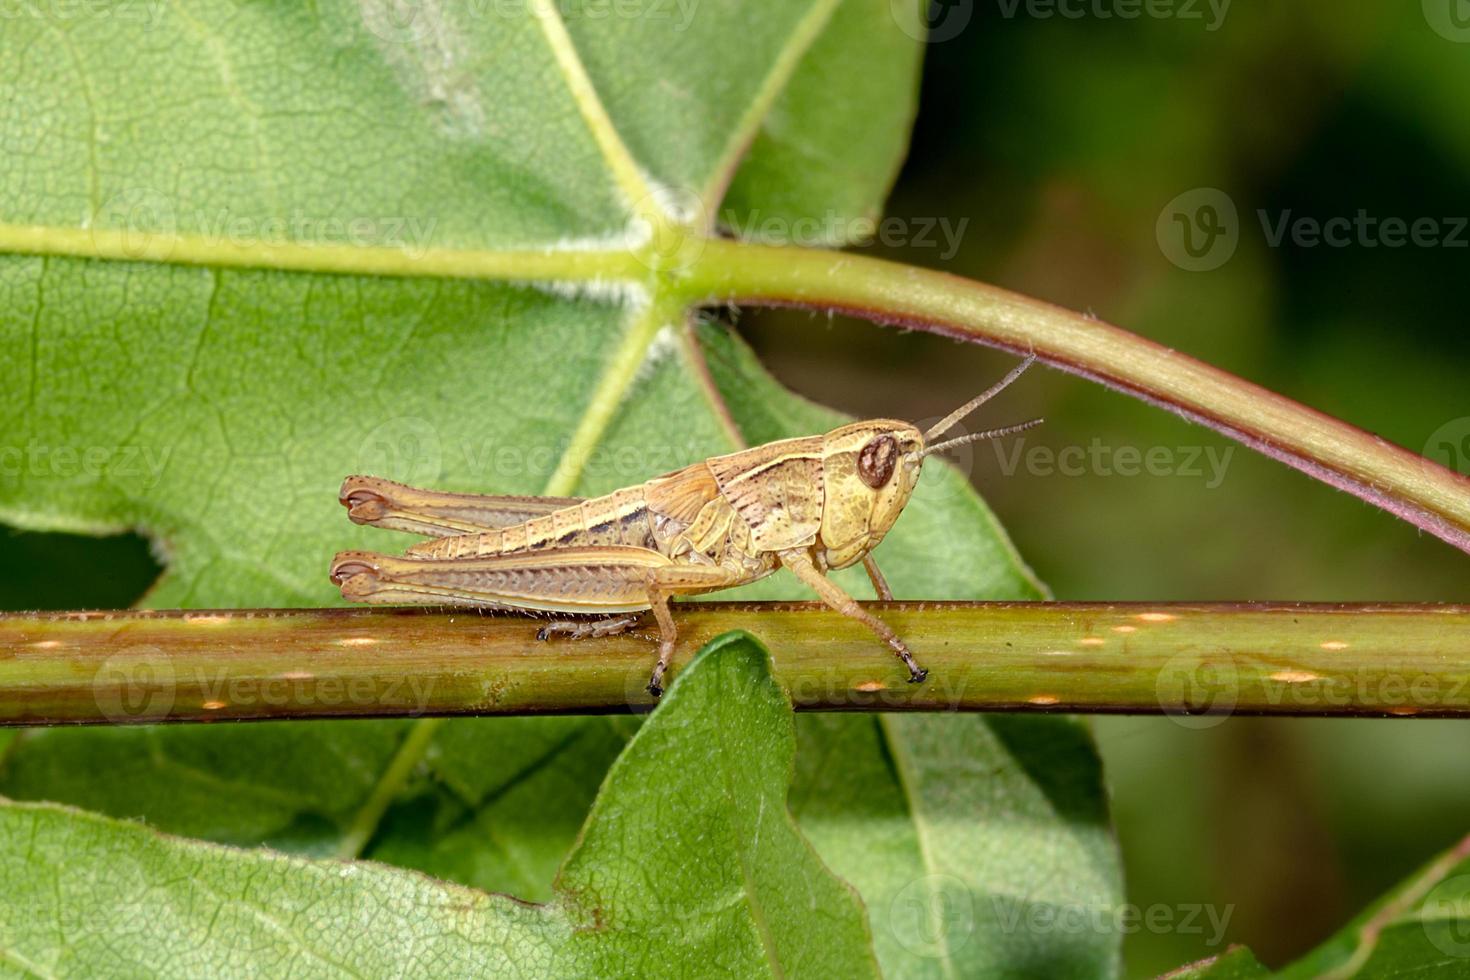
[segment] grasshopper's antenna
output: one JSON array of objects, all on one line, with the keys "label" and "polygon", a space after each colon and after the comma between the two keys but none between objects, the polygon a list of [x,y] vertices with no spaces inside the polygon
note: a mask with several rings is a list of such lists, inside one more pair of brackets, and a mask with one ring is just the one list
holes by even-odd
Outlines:
[{"label": "grasshopper's antenna", "polygon": [[987,401],[1005,389],[1024,373],[1036,359],[1033,353],[1012,370],[1003,378],[981,394],[947,416],[924,433],[925,443],[947,431]]},{"label": "grasshopper's antenna", "polygon": [[1044,418],[1036,418],[1024,422],[966,435],[925,447],[917,456],[921,459],[928,455],[946,450],[961,445],[978,441],[999,438],[1018,433],[1044,423]]}]

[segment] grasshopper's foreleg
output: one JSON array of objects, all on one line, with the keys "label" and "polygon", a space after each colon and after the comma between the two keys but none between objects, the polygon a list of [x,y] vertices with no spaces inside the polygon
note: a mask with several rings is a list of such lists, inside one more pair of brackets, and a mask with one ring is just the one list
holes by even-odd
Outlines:
[{"label": "grasshopper's foreleg", "polygon": [[814,591],[831,608],[864,624],[888,644],[909,670],[911,683],[920,683],[927,677],[928,671],[920,667],[902,639],[884,622],[866,611],[849,595],[820,571],[804,549],[779,552],[780,562]]}]

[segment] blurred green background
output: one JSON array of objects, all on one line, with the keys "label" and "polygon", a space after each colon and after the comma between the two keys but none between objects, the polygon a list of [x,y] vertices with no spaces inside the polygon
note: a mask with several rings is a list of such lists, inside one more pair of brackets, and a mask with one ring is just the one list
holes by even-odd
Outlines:
[{"label": "blurred green background", "polygon": [[[1470,231],[1456,226],[1470,211],[1470,7],[1460,0],[1418,3],[1156,4],[1167,16],[1119,17],[1128,1],[950,0],[936,8],[942,42],[930,46],[913,146],[888,210],[902,221],[879,254],[960,273],[1091,312],[1468,470],[1447,448],[1470,438],[1470,342],[1462,293],[1470,268]],[[1467,558],[1382,513],[1240,448],[1154,409],[1075,378],[1038,370],[988,410],[987,422],[1045,415],[1049,423],[999,455],[989,446],[964,457],[975,481],[1059,599],[1470,600]],[[1229,917],[1223,940],[1247,943],[1273,966],[1306,949],[1470,827],[1470,725],[1456,722],[1232,719],[1199,731],[1162,719],[1101,718],[1097,723],[1134,905],[1171,909],[1176,923],[1196,905]],[[744,311],[736,326],[795,390],[858,415],[939,416],[999,375],[1011,358],[926,335],[802,313]],[[7,533],[0,580],[4,608],[122,606],[137,600],[157,570],[141,538],[96,540]],[[1268,231],[1284,218],[1353,219],[1361,210],[1374,219],[1434,219],[1438,245],[1390,247],[1374,235],[1337,245],[1272,244]],[[1148,976],[1220,950],[1203,913],[1190,928],[1142,929],[1125,940],[1130,976]],[[1197,272],[1183,268],[1175,212],[1196,217],[1201,187],[1224,191],[1238,215]],[[1096,445],[1105,463],[1066,475],[1048,468],[1044,451]],[[1120,475],[1113,452],[1165,449],[1168,475]]]}]

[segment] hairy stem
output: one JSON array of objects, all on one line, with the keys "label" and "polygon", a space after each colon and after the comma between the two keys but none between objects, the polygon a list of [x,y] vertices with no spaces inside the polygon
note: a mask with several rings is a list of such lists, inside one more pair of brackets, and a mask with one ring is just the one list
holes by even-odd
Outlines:
[{"label": "hairy stem", "polygon": [[1100,382],[1202,423],[1327,483],[1377,505],[1466,552],[1470,552],[1470,479],[1380,438],[1183,354],[1078,313],[995,287],[944,274],[847,253],[710,241],[685,271],[684,287],[692,301],[706,304],[787,305],[838,310],[1037,356],[1054,366]]},{"label": "hairy stem", "polygon": [[[868,605],[906,638],[931,675],[924,685],[906,684],[906,672],[863,626],[814,604],[691,603],[678,609],[681,637],[675,672],[707,641],[731,629],[750,628],[775,651],[776,672],[799,708],[822,710],[1002,710],[1171,714],[1194,726],[1220,714],[1470,716],[1470,607],[1421,605],[994,603],[897,603]],[[234,719],[570,713],[646,710],[653,703],[644,690],[655,653],[648,634],[581,641],[535,641],[535,622],[520,617],[397,610],[49,613],[0,615],[0,725],[103,724]]]}]

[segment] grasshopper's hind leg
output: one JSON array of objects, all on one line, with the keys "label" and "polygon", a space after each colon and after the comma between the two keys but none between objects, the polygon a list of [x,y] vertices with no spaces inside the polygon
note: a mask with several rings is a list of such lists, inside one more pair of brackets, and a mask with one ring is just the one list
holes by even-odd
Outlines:
[{"label": "grasshopper's hind leg", "polygon": [[564,635],[573,640],[607,637],[623,633],[638,625],[643,615],[639,613],[632,613],[592,620],[552,620],[541,627],[536,634],[538,640],[545,641],[556,635]]},{"label": "grasshopper's hind leg", "polygon": [[[480,557],[436,558],[414,555],[399,557],[357,551],[338,553],[329,573],[347,600],[372,603],[420,604],[532,610],[562,607],[568,610],[609,612],[650,605],[660,628],[658,659],[647,689],[656,696],[662,694],[662,682],[674,652],[677,633],[668,602],[672,596],[721,590],[741,583],[740,571],[719,566],[679,565],[655,550],[624,546],[602,546],[507,553]],[[575,623],[575,629],[589,628],[585,635],[608,635],[637,623],[637,613],[618,612],[599,621]],[[549,623],[542,633],[562,632],[560,623]]]}]

